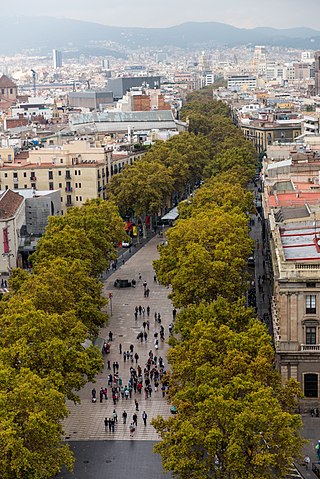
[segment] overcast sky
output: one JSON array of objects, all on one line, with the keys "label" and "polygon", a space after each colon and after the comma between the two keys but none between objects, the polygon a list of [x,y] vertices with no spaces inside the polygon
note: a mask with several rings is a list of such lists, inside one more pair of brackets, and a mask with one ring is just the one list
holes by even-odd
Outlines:
[{"label": "overcast sky", "polygon": [[162,27],[180,24],[189,21],[216,21],[231,24],[235,26],[249,28],[259,26],[267,26],[281,28],[300,26],[309,27],[320,30],[320,0],[217,0],[75,0],[12,0],[8,2],[0,0],[1,8],[1,15],[41,15],[71,18],[92,21],[110,25],[127,26]]}]

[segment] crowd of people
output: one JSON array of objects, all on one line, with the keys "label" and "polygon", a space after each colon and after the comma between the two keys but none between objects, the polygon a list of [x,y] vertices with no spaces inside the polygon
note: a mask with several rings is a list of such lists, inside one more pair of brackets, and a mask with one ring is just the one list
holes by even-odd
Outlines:
[{"label": "crowd of people", "polygon": [[[115,433],[119,425],[117,410],[121,409],[122,426],[129,424],[129,433],[132,438],[138,426],[138,419],[140,415],[145,428],[147,425],[148,414],[144,409],[140,411],[138,402],[151,401],[155,394],[165,399],[168,389],[166,374],[165,362],[162,356],[158,354],[159,342],[165,342],[165,328],[162,323],[160,312],[154,312],[154,325],[150,323],[151,307],[139,305],[134,310],[135,325],[138,320],[142,320],[140,330],[136,338],[137,344],[130,343],[128,348],[123,348],[122,343],[118,343],[118,352],[121,359],[112,361],[106,360],[107,372],[107,384],[98,391],[94,387],[91,392],[92,396],[92,402],[96,403],[98,398],[101,405],[107,401],[113,401],[113,411],[111,416],[104,418],[105,431],[109,433]],[[150,347],[147,356],[143,364],[138,349],[142,342],[147,345],[150,341]],[[117,335],[109,331],[109,341],[115,345]],[[173,333],[173,322],[168,327],[169,336]],[[144,293],[148,290],[145,280],[143,284]],[[176,309],[172,313],[174,322],[176,314]],[[135,407],[133,413],[129,413],[131,406]],[[114,347],[109,350],[114,352]]]}]

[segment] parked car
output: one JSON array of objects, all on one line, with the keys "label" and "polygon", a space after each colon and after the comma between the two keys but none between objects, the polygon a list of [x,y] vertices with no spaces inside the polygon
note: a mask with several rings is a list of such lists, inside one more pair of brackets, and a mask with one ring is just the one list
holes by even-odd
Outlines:
[{"label": "parked car", "polygon": [[116,279],[114,283],[114,287],[124,288],[133,286],[132,285],[132,282],[127,279]]}]

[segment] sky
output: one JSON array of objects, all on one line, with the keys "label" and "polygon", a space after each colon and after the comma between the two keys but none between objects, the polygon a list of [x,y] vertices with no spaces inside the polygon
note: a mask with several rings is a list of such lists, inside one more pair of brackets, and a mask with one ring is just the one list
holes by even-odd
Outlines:
[{"label": "sky", "polygon": [[12,0],[8,2],[0,0],[1,8],[1,16],[23,15],[32,16],[51,16],[77,19],[102,23],[106,25],[150,27],[167,27],[190,21],[216,21],[230,24],[238,27],[249,28],[264,26],[279,28],[287,28],[301,26],[320,30],[320,0],[216,0],[128,0]]}]

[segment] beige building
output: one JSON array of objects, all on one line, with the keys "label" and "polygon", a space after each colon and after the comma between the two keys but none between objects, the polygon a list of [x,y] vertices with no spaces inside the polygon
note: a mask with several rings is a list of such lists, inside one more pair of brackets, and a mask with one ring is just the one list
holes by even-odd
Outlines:
[{"label": "beige building", "polygon": [[21,228],[25,223],[25,202],[23,196],[9,190],[4,192],[0,192],[0,229],[1,233],[0,250],[0,274],[9,274],[12,268],[18,267],[18,252]]},{"label": "beige building", "polygon": [[60,147],[45,148],[29,151],[29,156],[17,154],[12,163],[0,161],[0,186],[1,190],[33,188],[40,190],[61,190],[61,209],[64,213],[69,206],[79,206],[88,199],[99,197],[105,199],[106,193],[108,154],[104,148],[91,148],[87,142],[77,141]]},{"label": "beige building", "polygon": [[[96,198],[106,198],[106,192],[107,184],[113,174],[119,173],[126,164],[132,164],[136,159],[141,157],[143,153],[135,154],[128,154],[124,152],[114,155],[111,149],[93,146],[87,141],[78,140],[61,146],[55,146],[33,150],[16,155],[12,162],[0,160],[0,190],[14,189],[13,190],[32,188],[39,190],[61,190],[61,208],[62,214],[71,206],[79,206],[89,199]],[[0,147],[0,157],[2,152]]]}]

